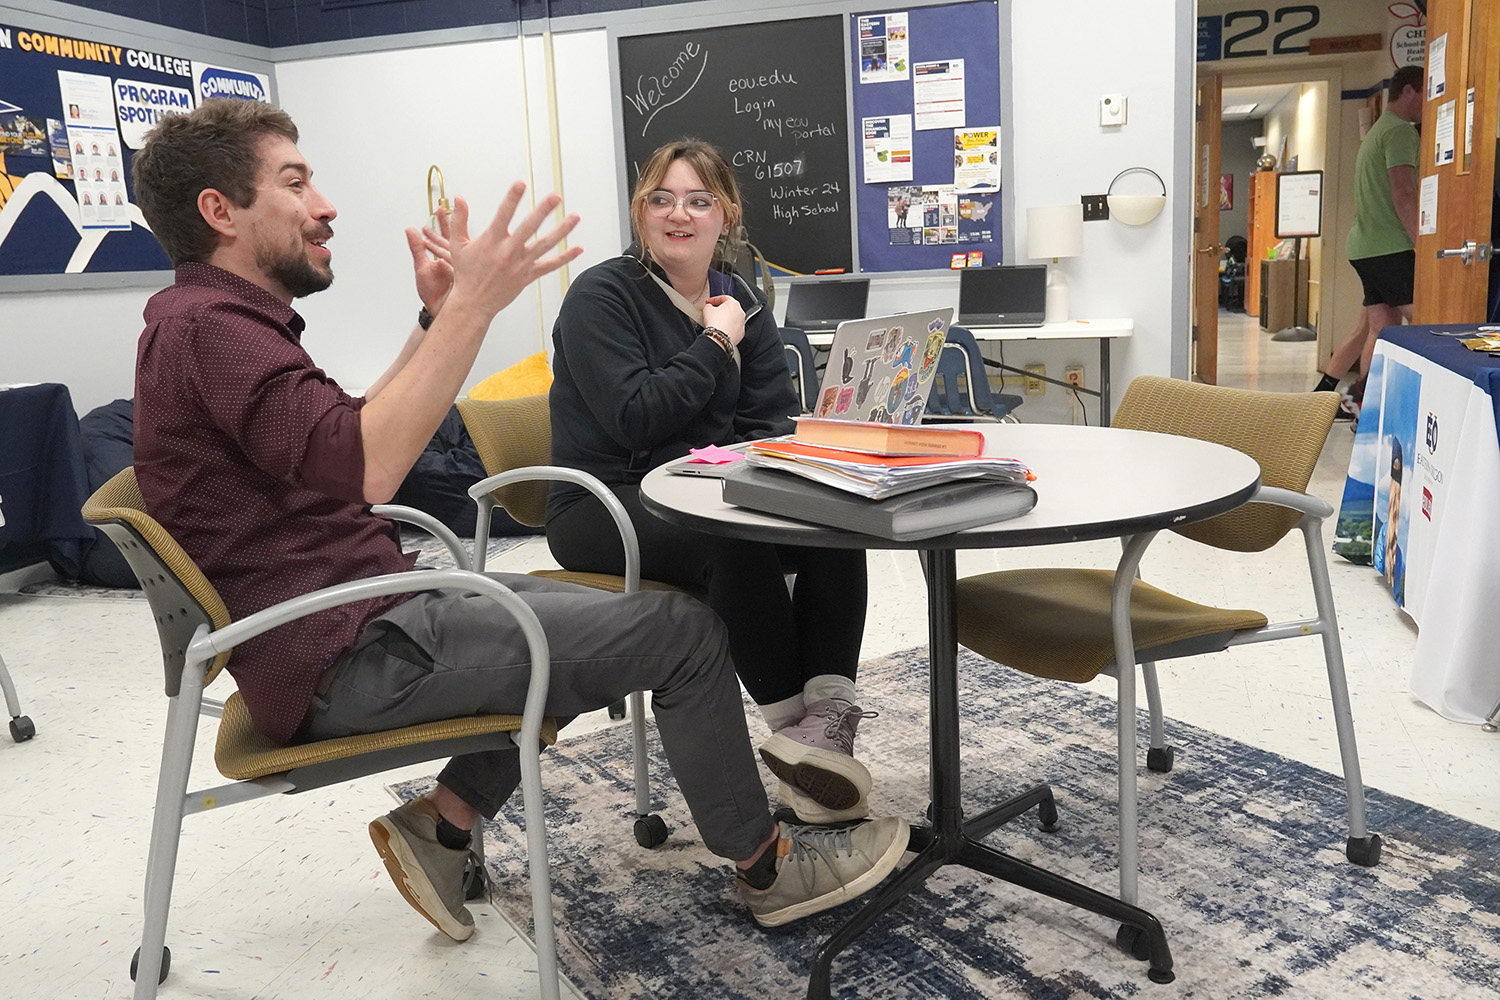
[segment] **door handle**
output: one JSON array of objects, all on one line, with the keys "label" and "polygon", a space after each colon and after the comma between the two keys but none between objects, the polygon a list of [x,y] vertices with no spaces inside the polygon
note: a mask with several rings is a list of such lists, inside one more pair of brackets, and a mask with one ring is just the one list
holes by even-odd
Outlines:
[{"label": "door handle", "polygon": [[1224,247],[1217,245],[1211,245],[1199,248],[1198,248],[1197,252],[1207,255],[1217,255],[1223,253]]},{"label": "door handle", "polygon": [[1466,267],[1477,262],[1482,263],[1488,261],[1492,254],[1492,248],[1490,244],[1468,240],[1462,247],[1437,251],[1437,259],[1460,258]]}]

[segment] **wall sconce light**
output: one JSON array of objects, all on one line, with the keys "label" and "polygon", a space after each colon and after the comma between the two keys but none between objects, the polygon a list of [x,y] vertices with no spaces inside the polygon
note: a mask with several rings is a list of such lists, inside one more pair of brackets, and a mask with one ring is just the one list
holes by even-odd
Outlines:
[{"label": "wall sconce light", "polygon": [[[1118,173],[1112,181],[1106,194],[1111,218],[1128,225],[1143,225],[1155,219],[1160,213],[1166,202],[1166,187],[1164,181],[1155,171],[1145,167],[1132,167]],[[1116,194],[1112,191],[1116,183],[1127,174],[1138,171],[1148,173],[1161,185],[1161,194]]]}]

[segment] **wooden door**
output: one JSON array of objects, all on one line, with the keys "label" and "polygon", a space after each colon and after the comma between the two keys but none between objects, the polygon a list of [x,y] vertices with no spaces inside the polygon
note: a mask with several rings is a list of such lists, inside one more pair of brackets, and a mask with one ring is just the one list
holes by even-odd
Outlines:
[{"label": "wooden door", "polygon": [[1198,75],[1195,131],[1193,277],[1193,324],[1194,370],[1199,380],[1209,384],[1217,384],[1217,321],[1219,278],[1218,265],[1222,249],[1219,243],[1219,177],[1221,168],[1220,139],[1222,111],[1222,87],[1220,75],[1200,69]]},{"label": "wooden door", "polygon": [[[1490,0],[1429,0],[1427,42],[1446,36],[1446,92],[1423,105],[1419,182],[1430,185],[1437,177],[1436,233],[1418,235],[1412,322],[1424,324],[1482,322],[1486,319],[1492,206],[1497,152],[1497,101],[1500,97],[1500,4]],[[1446,125],[1445,106],[1452,104],[1453,161],[1438,165],[1436,138],[1440,117]],[[1467,101],[1473,95],[1472,111]],[[1419,232],[1423,228],[1419,211]]]}]

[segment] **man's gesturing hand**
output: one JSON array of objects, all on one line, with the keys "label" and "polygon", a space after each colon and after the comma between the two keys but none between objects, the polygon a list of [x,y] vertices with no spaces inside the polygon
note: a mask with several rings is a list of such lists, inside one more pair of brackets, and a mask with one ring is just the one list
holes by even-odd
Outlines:
[{"label": "man's gesturing hand", "polygon": [[511,230],[511,222],[525,192],[525,184],[517,181],[508,191],[489,227],[471,239],[468,233],[469,206],[463,197],[456,198],[451,226],[450,252],[455,281],[446,308],[450,309],[461,303],[464,308],[474,310],[485,323],[512,301],[531,282],[576,258],[582,251],[577,246],[543,257],[577,225],[578,215],[569,215],[562,223],[538,237],[539,226],[562,201],[555,193],[547,196]]}]

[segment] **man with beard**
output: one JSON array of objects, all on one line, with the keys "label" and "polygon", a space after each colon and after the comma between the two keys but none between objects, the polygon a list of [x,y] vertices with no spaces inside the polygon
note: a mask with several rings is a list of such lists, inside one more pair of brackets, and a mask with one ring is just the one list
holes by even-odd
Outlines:
[{"label": "man with beard", "polygon": [[[176,282],[149,300],[137,355],[134,469],[147,508],[206,573],[235,619],[316,588],[412,568],[393,524],[369,508],[390,500],[454,401],[495,315],[530,283],[579,255],[577,248],[543,257],[576,225],[576,215],[540,237],[536,231],[561,200],[552,194],[510,229],[525,186],[511,186],[490,226],[470,239],[467,203],[460,197],[438,230],[406,230],[422,311],[401,353],[361,399],[348,396],[302,349],[303,320],[290,303],[330,285],[334,207],[315,187],[290,117],[260,101],[208,100],[190,114],[166,117],[133,159],[135,189],[142,212],[176,269]],[[908,839],[899,817],[836,830],[774,822],[753,756],[723,625],[708,608],[682,593],[611,594],[523,575],[493,574],[533,609],[547,634],[552,659],[547,714],[567,718],[611,704],[633,690],[649,689],[664,748],[708,850],[735,863],[740,890],[757,922],[773,926],[832,907],[871,888],[895,867]],[[435,590],[352,603],[302,618],[238,646],[228,666],[258,730],[279,744],[327,739],[471,714],[520,713],[530,677],[528,648],[517,621],[491,600],[460,591]],[[405,899],[435,926],[460,942],[474,933],[461,884],[472,829],[480,816],[493,817],[520,781],[516,753],[491,752],[453,758],[433,791],[371,822],[371,838]]]}]

